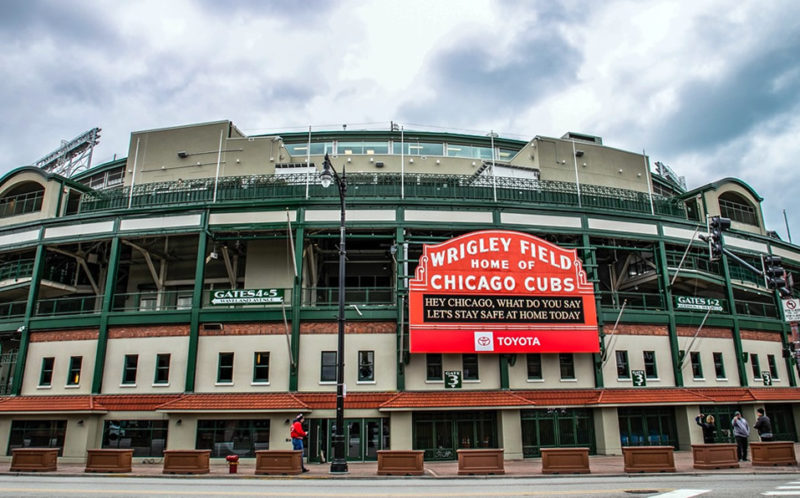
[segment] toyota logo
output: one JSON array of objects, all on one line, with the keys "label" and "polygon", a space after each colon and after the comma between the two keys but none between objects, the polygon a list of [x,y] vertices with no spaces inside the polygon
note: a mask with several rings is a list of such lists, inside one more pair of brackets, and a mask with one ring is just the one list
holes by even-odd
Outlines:
[{"label": "toyota logo", "polygon": [[490,338],[485,336],[477,337],[477,341],[480,346],[487,346],[491,343],[491,339]]}]

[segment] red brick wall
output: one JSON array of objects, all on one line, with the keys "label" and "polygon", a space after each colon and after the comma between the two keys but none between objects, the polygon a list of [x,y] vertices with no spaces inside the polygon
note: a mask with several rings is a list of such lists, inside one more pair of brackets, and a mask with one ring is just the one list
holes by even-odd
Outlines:
[{"label": "red brick wall", "polygon": [[88,340],[97,340],[100,331],[96,329],[79,329],[77,330],[64,330],[42,331],[35,331],[30,333],[30,342],[58,342],[65,341]]},{"label": "red brick wall", "polygon": [[[710,327],[703,327],[697,336],[707,338],[712,338],[733,339],[732,330],[726,328]],[[677,335],[683,337],[693,337],[697,331],[697,327],[677,327]]]},{"label": "red brick wall", "polygon": [[[228,324],[223,324],[221,330],[205,330],[201,323],[199,334],[201,336],[218,336],[241,335],[282,335],[287,333],[286,326],[282,323],[230,323]],[[289,333],[291,333],[291,323],[289,323]]]},{"label": "red brick wall", "polygon": [[109,339],[132,338],[165,337],[174,336],[189,336],[189,325],[152,325],[149,326],[113,327],[109,329],[108,335]]},{"label": "red brick wall", "polygon": [[[347,322],[345,329],[346,334],[392,334],[396,332],[397,323],[393,322]],[[338,334],[338,322],[307,322],[301,324],[300,330],[302,334]]]},{"label": "red brick wall", "polygon": [[604,331],[606,335],[627,335],[650,336],[669,336],[667,326],[657,325],[629,324],[619,324],[616,331],[612,331],[613,326],[604,327]]},{"label": "red brick wall", "polygon": [[743,340],[755,340],[764,341],[781,342],[781,334],[778,332],[754,331],[748,330],[741,330],[740,335]]}]

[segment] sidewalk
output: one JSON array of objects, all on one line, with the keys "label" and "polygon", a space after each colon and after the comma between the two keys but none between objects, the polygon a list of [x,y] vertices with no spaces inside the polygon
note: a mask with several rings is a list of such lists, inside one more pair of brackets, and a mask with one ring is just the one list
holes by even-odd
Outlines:
[{"label": "sidewalk", "polygon": [[[330,474],[330,464],[307,464],[310,472],[295,476],[266,476],[254,474],[255,459],[247,459],[240,463],[236,474],[230,474],[227,463],[218,459],[212,459],[209,474],[189,475],[163,474],[161,458],[134,458],[132,473],[126,474],[107,474],[85,473],[84,463],[59,463],[56,472],[36,473],[40,475],[54,474],[75,476],[82,475],[90,476],[107,475],[138,477],[218,478],[271,479],[315,479],[368,478],[402,479],[406,477],[386,476],[377,476],[377,462],[348,462],[349,473],[345,474]],[[795,466],[754,466],[749,462],[740,462],[739,469],[701,470],[693,469],[692,451],[675,451],[674,456],[677,474],[768,474],[799,473],[800,467]],[[510,477],[554,477],[554,475],[545,475],[541,473],[542,464],[540,458],[521,460],[508,460],[504,462],[505,476],[487,476],[491,478]],[[590,475],[642,475],[640,474],[626,474],[623,470],[623,456],[590,456]],[[425,478],[482,478],[486,476],[458,476],[458,464],[455,460],[445,462],[425,462]],[[9,473],[10,462],[0,463],[0,473]],[[581,476],[573,474],[563,474],[572,478]],[[795,444],[796,454],[800,446]]]}]

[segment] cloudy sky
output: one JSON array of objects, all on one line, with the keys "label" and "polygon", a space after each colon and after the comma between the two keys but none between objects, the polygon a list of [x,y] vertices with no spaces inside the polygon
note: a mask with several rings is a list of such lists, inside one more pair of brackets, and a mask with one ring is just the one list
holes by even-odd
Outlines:
[{"label": "cloudy sky", "polygon": [[131,131],[226,119],[248,134],[321,128],[388,126],[394,120],[409,129],[439,127],[452,131],[485,134],[492,130],[511,138],[529,139],[536,135],[559,136],[568,130],[602,136],[606,145],[647,154],[685,176],[690,188],[728,176],[740,177],[763,196],[767,225],[786,239],[782,210],[786,210],[795,243],[800,237],[800,93],[800,2],[795,0],[575,1],[405,0],[401,1],[247,0],[62,1],[4,0],[0,2],[0,174],[33,162],[68,140],[96,126],[103,129],[94,164],[126,155]]}]

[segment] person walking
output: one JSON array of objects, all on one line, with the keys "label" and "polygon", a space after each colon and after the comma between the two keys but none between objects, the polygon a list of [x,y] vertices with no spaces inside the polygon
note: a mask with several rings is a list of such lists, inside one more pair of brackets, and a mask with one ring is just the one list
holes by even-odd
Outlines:
[{"label": "person walking", "polygon": [[[297,450],[304,451],[303,440],[307,435],[302,426],[304,419],[303,414],[299,414],[295,419],[291,427],[291,438],[293,450]],[[310,471],[305,467],[302,455],[301,456],[301,462],[302,472],[304,473]]]},{"label": "person walking", "polygon": [[714,443],[714,434],[716,430],[715,421],[713,415],[704,416],[701,412],[695,419],[696,423],[702,428],[703,438],[705,444],[709,444]]},{"label": "person walking", "polygon": [[739,411],[736,411],[734,417],[731,422],[733,432],[737,445],[737,453],[740,461],[747,461],[748,437],[749,437],[750,429],[746,420]]},{"label": "person walking", "polygon": [[754,427],[758,432],[762,442],[766,442],[773,441],[774,437],[772,431],[771,422],[769,418],[765,413],[764,408],[758,408],[757,411],[758,417]]}]

